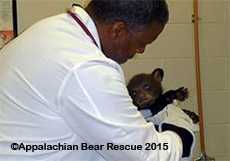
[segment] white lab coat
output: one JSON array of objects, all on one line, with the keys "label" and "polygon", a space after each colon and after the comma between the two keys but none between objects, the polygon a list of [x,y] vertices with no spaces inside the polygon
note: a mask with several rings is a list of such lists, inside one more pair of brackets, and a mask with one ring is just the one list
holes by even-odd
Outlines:
[{"label": "white lab coat", "polygon": [[[152,123],[147,123],[137,109],[132,103],[127,91],[121,67],[114,61],[105,57],[101,50],[96,47],[88,36],[83,31],[75,21],[68,14],[63,14],[45,19],[37,23],[28,29],[13,41],[3,48],[0,53],[0,161],[175,161],[179,160],[182,154],[182,144],[180,138],[175,133],[167,131],[159,134],[155,129]],[[145,143],[168,143],[168,150],[108,150],[104,149],[100,150],[38,150],[25,152],[25,150],[11,150],[10,145],[14,143],[33,144],[33,145],[66,143],[67,145],[86,143],[97,145],[111,142],[115,144],[139,144],[144,146]],[[98,34],[94,23],[87,13],[82,8],[75,8],[74,10],[93,35],[99,45],[100,44]]]}]

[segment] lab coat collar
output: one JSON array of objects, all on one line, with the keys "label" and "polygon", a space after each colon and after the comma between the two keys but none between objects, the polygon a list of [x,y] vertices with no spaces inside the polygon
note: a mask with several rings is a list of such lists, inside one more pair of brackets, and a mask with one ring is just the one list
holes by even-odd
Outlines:
[{"label": "lab coat collar", "polygon": [[71,10],[74,14],[75,13],[78,18],[83,22],[90,32],[94,38],[100,49],[101,51],[101,45],[98,32],[97,33],[97,29],[96,26],[94,22],[87,12],[81,7],[77,6],[73,6]]}]

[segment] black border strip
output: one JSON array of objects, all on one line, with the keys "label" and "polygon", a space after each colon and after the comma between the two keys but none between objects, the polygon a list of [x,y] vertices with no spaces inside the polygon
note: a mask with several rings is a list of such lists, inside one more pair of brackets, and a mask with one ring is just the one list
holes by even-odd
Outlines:
[{"label": "black border strip", "polygon": [[16,0],[12,0],[12,13],[13,25],[14,37],[17,37],[18,35],[18,30],[17,25],[18,27],[17,16],[17,4]]}]

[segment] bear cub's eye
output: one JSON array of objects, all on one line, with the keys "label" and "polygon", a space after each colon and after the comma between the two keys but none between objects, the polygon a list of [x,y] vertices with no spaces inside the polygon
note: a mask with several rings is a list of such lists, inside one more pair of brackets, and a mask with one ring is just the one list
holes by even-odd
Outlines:
[{"label": "bear cub's eye", "polygon": [[131,91],[131,95],[134,96],[136,96],[137,92],[135,91]]},{"label": "bear cub's eye", "polygon": [[145,84],[143,88],[145,90],[149,90],[150,89],[150,85],[149,84]]}]

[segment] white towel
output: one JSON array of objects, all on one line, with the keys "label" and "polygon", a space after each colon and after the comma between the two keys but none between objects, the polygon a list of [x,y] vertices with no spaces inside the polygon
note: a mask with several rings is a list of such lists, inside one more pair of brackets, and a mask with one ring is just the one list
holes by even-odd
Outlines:
[{"label": "white towel", "polygon": [[187,129],[188,130],[189,130],[193,137],[193,141],[189,157],[184,158],[183,157],[181,161],[191,161],[195,145],[196,139],[194,133],[199,131],[199,126],[198,124],[194,124],[191,118],[185,113],[183,111],[179,106],[178,102],[176,101],[173,102],[175,103],[167,105],[164,109],[155,115],[153,117],[150,110],[142,110],[140,111],[143,115],[146,120],[153,123],[154,124],[159,126],[159,130],[161,133],[161,128],[164,123],[170,124]]}]

